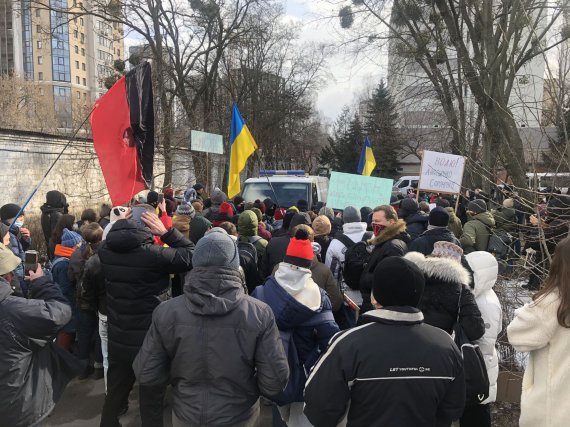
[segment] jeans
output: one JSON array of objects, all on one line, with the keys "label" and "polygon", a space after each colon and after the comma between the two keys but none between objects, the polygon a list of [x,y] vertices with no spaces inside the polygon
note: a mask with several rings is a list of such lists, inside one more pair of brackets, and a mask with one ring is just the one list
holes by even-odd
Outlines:
[{"label": "jeans", "polygon": [[98,313],[99,321],[99,333],[101,345],[101,349],[103,362],[104,375],[105,385],[105,390],[107,390],[107,376],[109,364],[108,359],[108,347],[107,320],[107,316],[100,313]]},{"label": "jeans", "polygon": [[82,360],[89,360],[91,352],[94,349],[94,366],[100,368],[102,365],[103,359],[101,349],[101,344],[99,336],[97,332],[97,316],[95,311],[85,310],[79,310],[79,321],[76,335],[78,343],[78,357]]},{"label": "jeans", "polygon": [[[116,359],[110,354],[109,361],[107,392],[101,417],[100,427],[121,427],[118,418],[119,414],[124,407],[128,404],[128,398],[136,379],[132,366],[132,361],[128,361]],[[139,385],[139,404],[142,427],[163,427],[163,403],[166,386],[147,386]]]}]

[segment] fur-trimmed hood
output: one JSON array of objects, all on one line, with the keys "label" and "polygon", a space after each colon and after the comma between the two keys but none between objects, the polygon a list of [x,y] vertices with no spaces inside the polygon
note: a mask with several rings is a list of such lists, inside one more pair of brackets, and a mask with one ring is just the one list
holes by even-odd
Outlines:
[{"label": "fur-trimmed hood", "polygon": [[455,261],[447,258],[430,257],[426,257],[422,254],[418,252],[409,252],[403,257],[417,265],[424,274],[427,280],[433,279],[466,285],[469,285],[471,280],[469,272],[462,265]]},{"label": "fur-trimmed hood", "polygon": [[370,240],[368,242],[369,245],[379,245],[383,243],[398,237],[406,231],[406,223],[403,219],[399,219],[397,222],[389,226],[385,229],[377,236],[374,237]]}]

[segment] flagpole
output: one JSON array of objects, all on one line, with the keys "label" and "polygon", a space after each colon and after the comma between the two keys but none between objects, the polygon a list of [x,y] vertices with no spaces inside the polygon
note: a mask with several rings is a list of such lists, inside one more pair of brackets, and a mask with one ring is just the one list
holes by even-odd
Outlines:
[{"label": "flagpole", "polygon": [[17,220],[22,214],[29,203],[43,183],[55,165],[59,160],[62,156],[65,151],[71,144],[75,139],[77,135],[81,129],[85,124],[90,117],[95,108],[96,108],[97,104],[95,103],[93,107],[89,113],[70,138],[66,144],[56,158],[52,163],[30,195],[20,209],[20,210],[8,228],[11,230]]}]

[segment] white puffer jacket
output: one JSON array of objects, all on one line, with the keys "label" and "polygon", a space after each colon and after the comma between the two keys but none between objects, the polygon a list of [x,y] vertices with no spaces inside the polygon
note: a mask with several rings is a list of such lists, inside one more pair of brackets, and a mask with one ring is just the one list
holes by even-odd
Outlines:
[{"label": "white puffer jacket", "polygon": [[492,289],[497,279],[498,271],[498,265],[496,260],[490,253],[483,251],[476,251],[465,256],[474,274],[474,286],[473,293],[477,304],[485,324],[485,335],[477,342],[483,354],[490,382],[489,398],[481,403],[484,404],[495,402],[497,393],[497,381],[499,369],[498,362],[498,358],[495,346],[498,335],[502,328],[502,309],[498,298],[496,294]]}]

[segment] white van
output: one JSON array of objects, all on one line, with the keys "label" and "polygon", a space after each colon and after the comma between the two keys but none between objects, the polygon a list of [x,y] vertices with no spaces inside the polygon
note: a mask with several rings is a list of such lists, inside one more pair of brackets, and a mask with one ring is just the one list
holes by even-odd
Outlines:
[{"label": "white van", "polygon": [[392,191],[402,193],[400,194],[406,195],[410,189],[414,189],[414,190],[418,187],[419,183],[419,176],[403,176],[395,181]]},{"label": "white van", "polygon": [[326,203],[329,183],[329,179],[321,176],[313,176],[307,175],[304,171],[272,170],[268,171],[262,170],[259,177],[246,179],[241,194],[245,201],[252,202],[269,198],[281,207],[286,209],[297,204],[298,200],[302,199],[307,201],[310,209],[316,208],[319,202]]}]

